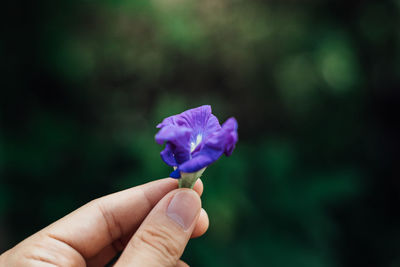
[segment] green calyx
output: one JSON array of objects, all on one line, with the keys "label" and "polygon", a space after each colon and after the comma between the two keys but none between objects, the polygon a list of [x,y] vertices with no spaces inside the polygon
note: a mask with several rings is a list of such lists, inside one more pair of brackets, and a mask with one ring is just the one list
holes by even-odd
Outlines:
[{"label": "green calyx", "polygon": [[205,168],[193,173],[185,173],[181,172],[181,177],[179,180],[178,185],[179,183],[179,188],[188,188],[193,189],[194,186],[197,180],[197,179],[201,177],[206,168]]}]

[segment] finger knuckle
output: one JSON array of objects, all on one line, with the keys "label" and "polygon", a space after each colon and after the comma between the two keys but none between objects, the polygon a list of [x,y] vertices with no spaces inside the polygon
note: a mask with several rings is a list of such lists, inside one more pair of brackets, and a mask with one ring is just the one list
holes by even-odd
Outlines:
[{"label": "finger knuckle", "polygon": [[112,210],[106,208],[106,203],[101,199],[96,200],[94,203],[97,207],[106,226],[110,241],[113,241],[121,237],[124,232],[123,228],[119,221],[116,218]]},{"label": "finger knuckle", "polygon": [[24,241],[22,245],[21,244],[8,251],[0,257],[0,266],[11,266],[15,267],[36,266],[52,266],[56,267],[73,266],[85,266],[85,262],[82,256],[70,248],[56,240],[51,239],[46,235],[37,233],[37,235],[29,240]]},{"label": "finger knuckle", "polygon": [[25,259],[29,262],[34,262],[38,263],[40,262],[44,264],[55,266],[82,266],[82,262],[81,259],[76,257],[67,251],[54,244],[49,244],[35,243],[30,246],[25,255]]},{"label": "finger knuckle", "polygon": [[137,237],[140,243],[147,245],[157,253],[159,254],[160,258],[164,259],[170,263],[176,263],[177,259],[180,257],[181,251],[178,241],[174,235],[170,233],[166,227],[162,226],[156,227],[147,227],[140,232]]}]

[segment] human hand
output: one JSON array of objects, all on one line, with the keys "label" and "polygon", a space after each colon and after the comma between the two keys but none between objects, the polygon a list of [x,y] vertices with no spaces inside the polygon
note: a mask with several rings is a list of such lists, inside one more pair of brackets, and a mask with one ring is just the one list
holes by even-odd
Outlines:
[{"label": "human hand", "polygon": [[188,266],[180,258],[190,237],[197,237],[205,233],[209,223],[207,214],[201,207],[200,196],[203,190],[203,183],[199,179],[193,190],[187,189],[177,189],[177,180],[166,178],[118,192],[92,201],[45,228],[24,240],[13,248],[0,255],[0,266],[104,266],[117,255],[122,252],[114,266]]}]

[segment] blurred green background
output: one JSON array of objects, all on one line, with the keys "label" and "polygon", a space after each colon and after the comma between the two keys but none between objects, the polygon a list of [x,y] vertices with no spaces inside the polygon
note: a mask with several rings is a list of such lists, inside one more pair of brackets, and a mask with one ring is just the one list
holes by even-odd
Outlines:
[{"label": "blurred green background", "polygon": [[94,198],[169,175],[170,169],[158,157],[162,147],[154,143],[155,125],[165,117],[204,104],[210,104],[220,121],[234,115],[239,123],[239,144],[230,159],[224,157],[208,168],[203,177],[204,187],[203,204],[210,217],[210,228],[206,235],[191,242],[182,258],[193,266],[329,266],[400,266],[399,168],[400,42],[400,1],[348,1],[174,0],[81,0],[59,1],[41,0],[32,3],[9,2],[3,10],[2,23],[3,32],[0,44],[1,65],[0,186],[0,253],[38,230]]}]

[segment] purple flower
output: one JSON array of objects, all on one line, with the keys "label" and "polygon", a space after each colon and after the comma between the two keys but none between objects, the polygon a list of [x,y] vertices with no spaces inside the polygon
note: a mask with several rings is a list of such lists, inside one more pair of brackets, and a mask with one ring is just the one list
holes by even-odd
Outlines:
[{"label": "purple flower", "polygon": [[191,173],[199,171],[214,162],[224,153],[229,156],[232,152],[238,139],[237,128],[238,126],[235,118],[230,118],[221,126],[218,120],[211,112],[211,108],[208,104],[200,107],[188,110],[180,114],[172,116],[166,118],[156,127],[160,129],[154,138],[159,145],[166,143],[165,149],[160,153],[161,157],[165,163],[177,169],[169,175],[174,178],[180,178],[180,172]]}]

